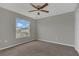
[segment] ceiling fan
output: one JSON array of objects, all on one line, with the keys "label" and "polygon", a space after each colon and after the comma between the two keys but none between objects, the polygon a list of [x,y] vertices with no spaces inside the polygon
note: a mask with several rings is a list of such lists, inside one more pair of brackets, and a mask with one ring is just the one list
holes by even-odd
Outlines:
[{"label": "ceiling fan", "polygon": [[[41,11],[42,12],[49,13],[49,11],[45,10],[42,9],[44,8],[49,5],[47,4],[49,3],[46,3],[43,5],[42,6],[38,5],[36,6],[31,3],[31,6],[35,8],[37,10],[33,10],[29,11],[29,12]],[[36,14],[40,15],[40,13],[39,12]]]}]

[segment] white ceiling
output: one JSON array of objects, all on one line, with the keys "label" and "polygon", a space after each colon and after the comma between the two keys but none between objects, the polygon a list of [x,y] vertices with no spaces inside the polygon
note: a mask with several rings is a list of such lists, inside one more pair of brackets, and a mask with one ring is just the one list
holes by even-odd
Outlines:
[{"label": "white ceiling", "polygon": [[[37,15],[37,12],[31,12],[31,13],[27,11],[33,10],[34,8],[28,3],[3,3],[5,4],[0,3],[0,7],[13,11],[24,15],[30,17],[34,19],[39,19],[47,17],[61,14],[71,12],[75,10],[77,5],[76,3],[49,3],[47,7],[45,9],[49,11],[49,13],[40,12],[40,15]],[[38,6],[39,5],[43,5],[43,3],[38,3]],[[37,4],[33,4],[36,5],[37,5]]]}]

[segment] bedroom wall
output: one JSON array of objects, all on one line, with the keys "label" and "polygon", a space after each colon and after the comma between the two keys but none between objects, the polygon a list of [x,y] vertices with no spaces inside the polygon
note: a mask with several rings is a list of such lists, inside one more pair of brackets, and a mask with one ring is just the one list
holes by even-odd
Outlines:
[{"label": "bedroom wall", "polygon": [[75,13],[75,48],[79,54],[79,8],[78,8]]},{"label": "bedroom wall", "polygon": [[[35,38],[36,36],[36,24],[34,20],[28,17],[21,15],[17,13],[6,10],[7,9],[0,8],[0,50],[8,47],[14,46],[18,44],[25,43],[23,42],[28,42],[33,40],[37,38]],[[16,17],[19,17],[27,20],[31,22],[31,31],[30,29],[31,32],[31,36],[29,37],[24,38],[20,39],[16,39]]]},{"label": "bedroom wall", "polygon": [[38,29],[38,36],[39,40],[41,40],[54,43],[62,44],[70,46],[74,46],[75,35],[74,28],[74,21],[75,19],[74,12],[69,12],[71,13],[60,14],[62,15],[53,16],[41,19],[38,20],[38,27],[37,25]]}]

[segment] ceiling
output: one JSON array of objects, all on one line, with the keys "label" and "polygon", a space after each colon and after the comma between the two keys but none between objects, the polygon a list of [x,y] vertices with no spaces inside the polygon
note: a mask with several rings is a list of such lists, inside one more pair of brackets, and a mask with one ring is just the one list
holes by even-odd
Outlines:
[{"label": "ceiling", "polygon": [[[11,11],[13,11],[24,15],[30,17],[34,19],[39,19],[47,17],[61,14],[71,12],[75,10],[77,5],[76,3],[49,3],[47,7],[45,9],[49,11],[49,13],[40,12],[40,15],[37,15],[37,12],[31,12],[31,13],[27,11],[33,10],[34,8],[28,3],[3,3],[5,4],[0,3],[0,7],[7,9]],[[34,5],[43,5],[45,3],[34,3]]]}]

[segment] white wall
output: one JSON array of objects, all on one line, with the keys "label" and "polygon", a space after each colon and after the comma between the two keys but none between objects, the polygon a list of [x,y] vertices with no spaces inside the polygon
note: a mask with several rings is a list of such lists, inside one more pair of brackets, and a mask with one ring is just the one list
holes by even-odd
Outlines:
[{"label": "white wall", "polygon": [[39,19],[38,22],[38,38],[41,40],[50,42],[55,43],[66,44],[64,45],[74,46],[75,35],[74,28],[74,17],[75,19],[74,14],[75,13],[71,12],[69,13],[68,13],[60,15],[49,17],[43,19]]},{"label": "white wall", "polygon": [[75,14],[75,48],[78,52],[79,54],[79,9],[78,9]]},{"label": "white wall", "polygon": [[[32,41],[32,40],[37,38],[35,38],[36,36],[36,24],[34,20],[28,17],[18,14],[14,12],[9,11],[2,8],[0,8],[0,49],[6,48],[12,46],[14,46],[21,43]],[[31,33],[31,35],[32,36],[21,39],[16,39],[16,17],[19,17],[27,20],[31,22],[31,31],[30,29]]]}]

